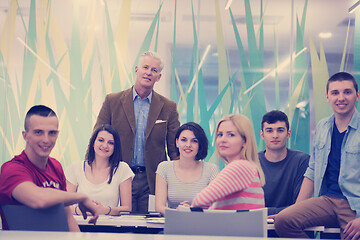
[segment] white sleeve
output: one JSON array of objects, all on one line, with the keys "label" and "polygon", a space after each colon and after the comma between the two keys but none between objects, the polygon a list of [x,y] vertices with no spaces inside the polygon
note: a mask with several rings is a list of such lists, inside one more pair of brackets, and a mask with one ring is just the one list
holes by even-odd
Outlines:
[{"label": "white sleeve", "polygon": [[119,164],[118,168],[114,175],[114,177],[118,178],[118,182],[121,183],[129,178],[134,178],[135,175],[129,166],[126,162],[121,161]]},{"label": "white sleeve", "polygon": [[77,186],[79,185],[79,180],[78,176],[80,175],[82,170],[81,166],[85,165],[83,161],[77,161],[70,164],[65,171],[65,175],[67,180],[74,185]]}]

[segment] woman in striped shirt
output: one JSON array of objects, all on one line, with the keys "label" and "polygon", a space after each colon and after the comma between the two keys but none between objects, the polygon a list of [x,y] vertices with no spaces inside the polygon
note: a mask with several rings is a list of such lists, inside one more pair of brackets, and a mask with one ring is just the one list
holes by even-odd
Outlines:
[{"label": "woman in striped shirt", "polygon": [[164,215],[166,209],[175,209],[180,205],[189,206],[194,197],[214,179],[219,172],[218,167],[214,164],[202,161],[200,160],[206,158],[208,149],[208,141],[205,133],[201,126],[193,122],[189,122],[182,125],[178,130],[174,139],[176,144],[178,155],[180,156],[179,160],[161,162],[158,166],[156,173],[155,206],[155,210],[163,214]]},{"label": "woman in striped shirt", "polygon": [[192,203],[192,207],[197,207],[213,209],[232,210],[255,209],[264,207],[264,194],[262,188],[265,183],[264,175],[259,162],[255,138],[252,126],[248,118],[243,115],[238,115],[232,114],[225,117],[218,123],[216,131],[215,140],[216,148],[217,152],[221,158],[227,165],[209,185],[196,196]]}]

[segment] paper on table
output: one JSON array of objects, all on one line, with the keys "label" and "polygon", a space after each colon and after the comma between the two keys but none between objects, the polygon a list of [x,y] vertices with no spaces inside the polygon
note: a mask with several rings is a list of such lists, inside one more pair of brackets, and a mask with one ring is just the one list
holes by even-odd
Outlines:
[{"label": "paper on table", "polygon": [[165,218],[163,217],[157,217],[155,218],[148,218],[146,219],[147,223],[153,223],[164,224],[165,222]]},{"label": "paper on table", "polygon": [[190,207],[182,206],[184,205],[179,205],[177,208],[177,210],[185,212],[190,212],[190,210],[191,212]]}]

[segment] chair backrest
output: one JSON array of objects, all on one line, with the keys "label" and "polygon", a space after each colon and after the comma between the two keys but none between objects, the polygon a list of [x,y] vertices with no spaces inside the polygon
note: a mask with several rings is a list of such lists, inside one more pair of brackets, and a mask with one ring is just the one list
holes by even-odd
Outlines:
[{"label": "chair backrest", "polygon": [[2,205],[0,206],[3,212],[5,219],[10,230],[18,230],[41,231],[69,231],[68,223],[66,213],[64,208],[64,204],[57,204],[57,205],[44,209],[34,209],[24,205]]},{"label": "chair backrest", "polygon": [[171,210],[165,210],[165,225],[164,230],[165,234],[174,234],[197,235],[233,236],[256,237],[267,237],[267,208],[262,209],[234,212],[236,211],[230,211],[216,210],[200,212],[190,212]]}]

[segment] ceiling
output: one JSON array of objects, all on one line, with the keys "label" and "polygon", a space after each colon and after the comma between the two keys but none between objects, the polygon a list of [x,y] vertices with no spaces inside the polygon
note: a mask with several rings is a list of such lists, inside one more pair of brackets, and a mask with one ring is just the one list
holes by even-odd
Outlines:
[{"label": "ceiling", "polygon": [[[215,5],[219,6],[225,43],[228,49],[236,49],[236,44],[228,10],[224,9],[228,0],[198,0],[188,1],[178,0],[176,15],[176,45],[182,47],[192,46],[194,42],[192,31],[192,1],[194,11],[199,43],[200,48],[210,44],[215,49],[217,44],[216,33],[216,12]],[[312,37],[316,45],[320,43],[319,32],[332,33],[332,37],[322,40],[326,52],[333,53],[342,52],[346,37],[348,21],[351,20],[350,35],[354,21],[354,13],[349,15],[348,10],[356,1],[352,0],[309,0],[306,13],[304,44],[308,45],[309,37]],[[265,50],[273,51],[275,38],[280,52],[288,52],[291,47],[291,40],[296,33],[296,28],[291,29],[291,16],[294,15],[293,23],[295,27],[297,16],[301,22],[305,0],[263,0],[264,22],[264,38]],[[156,0],[131,0],[130,45],[140,45],[151,22],[162,1]],[[161,12],[161,22],[159,38],[162,44],[172,45],[173,39],[175,0],[165,0]],[[64,32],[68,31],[69,38],[71,32],[68,26],[70,26],[72,0],[51,1],[53,12],[58,16],[60,23],[64,28]],[[245,46],[247,45],[245,19],[244,0],[233,0],[231,6],[232,12],[237,22],[237,26]],[[100,2],[107,3],[114,29],[118,20],[122,1],[116,0],[96,0]],[[258,33],[260,18],[260,0],[251,0],[250,2],[256,33]],[[0,23],[4,23],[6,15],[9,10],[10,0],[0,0]],[[29,12],[30,0],[19,1],[19,8],[18,12],[27,17]],[[78,0],[83,8],[89,7],[89,0]],[[19,19],[17,26],[19,35],[23,35],[23,27]],[[104,14],[100,14],[99,21],[100,26],[105,26]],[[104,9],[98,9],[99,13],[104,12]],[[4,25],[0,24],[0,32]]]},{"label": "ceiling", "polygon": [[[321,40],[323,41],[326,52],[342,52],[346,35],[349,18],[353,26],[354,14],[349,14],[348,9],[357,1],[351,0],[309,0],[306,13],[305,30],[304,40],[306,46],[308,41],[309,37],[313,38],[316,44],[320,42],[319,35],[320,32],[332,33],[332,37]],[[290,45],[291,33],[296,34],[296,29],[291,27],[291,16],[294,15],[293,22],[295,27],[297,16],[301,22],[303,15],[305,0],[263,0],[265,49],[273,50],[275,37],[280,51],[289,51]],[[193,0],[195,18],[200,46],[210,44],[216,47],[216,12],[215,8],[217,1],[220,11],[224,36],[227,48],[236,48],[236,44],[229,14],[225,7],[228,0]],[[179,46],[193,45],[191,5],[191,1],[181,1],[177,0],[177,7],[176,17],[177,25],[177,34],[176,41]],[[148,26],[159,6],[160,1],[156,0],[151,1],[145,0],[132,0],[132,15],[134,36],[136,31],[142,31],[144,30],[135,26]],[[174,1],[164,1],[161,13],[161,37],[168,39],[171,44],[172,42],[174,11]],[[232,13],[237,21],[237,25],[244,44],[246,45],[245,9],[244,4],[244,0],[233,0],[231,6]],[[251,0],[250,2],[256,33],[258,30],[260,19],[260,0]],[[120,6],[116,0],[110,0],[108,4],[114,4],[111,8],[114,17]]]}]

